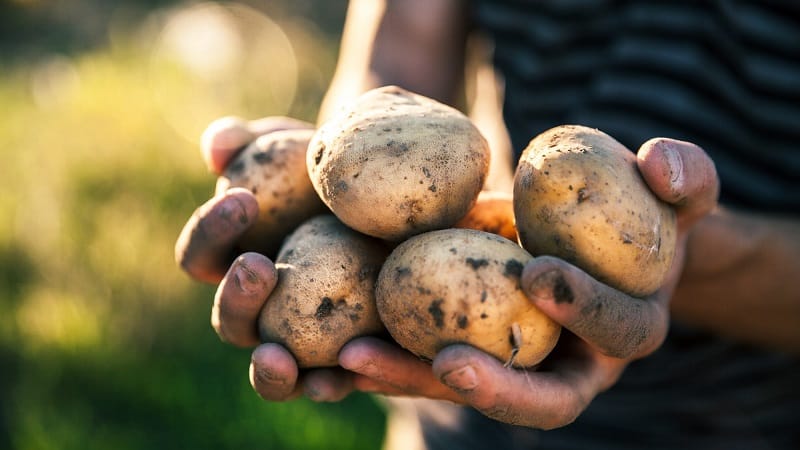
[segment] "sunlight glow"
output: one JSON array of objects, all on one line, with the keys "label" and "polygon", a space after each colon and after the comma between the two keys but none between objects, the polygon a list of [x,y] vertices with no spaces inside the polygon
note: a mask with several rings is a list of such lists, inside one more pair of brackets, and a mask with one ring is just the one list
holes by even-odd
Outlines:
[{"label": "sunlight glow", "polygon": [[45,58],[34,67],[30,77],[31,91],[36,106],[42,109],[49,109],[61,105],[71,98],[77,91],[80,85],[80,78],[74,64],[69,58],[60,55],[56,55]]},{"label": "sunlight glow", "polygon": [[204,128],[216,118],[231,115],[254,118],[270,115],[286,115],[293,103],[298,82],[298,66],[293,47],[283,30],[263,13],[242,4],[205,2],[178,9],[167,15],[151,53],[150,85],[165,120],[182,136],[194,143],[198,142]]}]

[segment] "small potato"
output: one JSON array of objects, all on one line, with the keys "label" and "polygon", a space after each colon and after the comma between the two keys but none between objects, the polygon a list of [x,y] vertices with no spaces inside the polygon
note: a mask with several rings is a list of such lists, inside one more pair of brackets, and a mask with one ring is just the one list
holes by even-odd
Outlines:
[{"label": "small potato", "polygon": [[676,242],[676,219],[674,210],[650,191],[639,173],[635,154],[606,134],[598,130],[581,126],[565,125],[548,130],[534,138],[522,154],[515,174],[514,205],[516,223],[522,246],[535,255],[553,255],[569,261],[610,286],[635,296],[646,296],[659,288],[672,263]]},{"label": "small potato", "polygon": [[235,159],[231,162],[217,182],[216,193],[220,194],[232,187],[242,187],[250,190],[256,197],[259,207],[259,215],[257,221],[245,234],[239,242],[240,247],[244,250],[260,252],[272,258],[275,256],[284,238],[301,223],[309,218],[328,210],[317,195],[308,177],[305,162],[305,156],[308,143],[315,130],[308,129],[294,129],[274,132],[261,136],[239,153]]},{"label": "small potato", "polygon": [[424,233],[411,238],[397,246],[386,260],[379,274],[376,289],[376,302],[381,319],[395,341],[423,359],[432,360],[439,351],[449,344],[466,343],[484,351],[509,365],[516,367],[530,367],[539,363],[554,348],[562,327],[535,307],[520,287],[520,277],[523,267],[533,257],[517,244],[497,235],[470,229],[447,229]]},{"label": "small potato", "polygon": [[309,145],[307,157],[307,168],[314,187],[327,206],[348,226],[365,234],[396,242],[425,231],[450,227],[469,211],[482,188],[488,172],[490,154],[487,142],[466,116],[451,107],[393,86],[369,90],[319,128]]},{"label": "small potato", "polygon": [[465,228],[479,230],[499,235],[515,242],[518,240],[517,233],[514,221],[513,200],[512,194],[498,191],[482,191],[472,209],[460,220],[452,227],[457,228]]},{"label": "small potato", "polygon": [[336,366],[339,351],[344,344],[355,337],[381,334],[384,330],[375,307],[374,285],[379,270],[388,253],[388,249],[382,241],[358,233],[348,228],[332,215],[322,215],[308,220],[287,238],[276,260],[278,282],[261,312],[259,320],[259,330],[262,341],[281,343],[294,355],[300,368]]}]

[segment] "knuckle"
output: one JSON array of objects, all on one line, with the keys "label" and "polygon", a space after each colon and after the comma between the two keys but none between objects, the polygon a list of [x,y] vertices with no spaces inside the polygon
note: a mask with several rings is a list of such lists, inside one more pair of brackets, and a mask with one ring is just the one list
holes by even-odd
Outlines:
[{"label": "knuckle", "polygon": [[515,413],[513,409],[507,403],[494,403],[486,408],[479,408],[485,415],[499,421],[515,425],[522,425],[524,422],[520,414]]}]

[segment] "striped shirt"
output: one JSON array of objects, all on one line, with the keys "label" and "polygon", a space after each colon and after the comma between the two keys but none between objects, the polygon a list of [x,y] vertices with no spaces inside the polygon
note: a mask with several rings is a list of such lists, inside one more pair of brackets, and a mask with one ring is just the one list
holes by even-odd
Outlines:
[{"label": "striped shirt", "polygon": [[[714,160],[721,180],[721,203],[768,212],[800,213],[800,0],[735,1],[487,0],[474,2],[474,21],[495,39],[495,62],[506,81],[505,119],[517,154],[540,132],[559,124],[572,123],[600,128],[633,150],[649,138],[661,136],[691,141],[703,147]],[[800,449],[800,360],[766,352],[674,324],[664,345],[649,357],[631,364],[615,387],[597,397],[573,425],[545,432],[493,422],[471,409],[423,401],[417,406],[426,443],[430,449],[511,448],[560,449]]]},{"label": "striped shirt", "polygon": [[722,182],[722,203],[769,211],[800,213],[800,18],[799,1],[637,1],[581,0],[557,1],[512,0],[476,2],[475,19],[496,39],[496,64],[505,77],[509,94],[504,112],[515,149],[520,152],[532,137],[556,124],[575,123],[600,128],[633,150],[651,137],[664,136],[691,141],[703,147],[716,162]]}]

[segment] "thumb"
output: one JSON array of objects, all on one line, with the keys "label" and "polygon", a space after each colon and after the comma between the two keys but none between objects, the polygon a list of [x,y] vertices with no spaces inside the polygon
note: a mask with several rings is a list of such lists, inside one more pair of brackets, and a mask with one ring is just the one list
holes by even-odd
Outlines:
[{"label": "thumb", "polygon": [[714,163],[702,148],[689,142],[665,138],[654,138],[646,142],[641,146],[637,155],[639,170],[652,191],[664,201],[673,205],[676,209],[679,229],[685,230],[699,219],[713,210],[716,206],[720,188],[718,176]]}]

